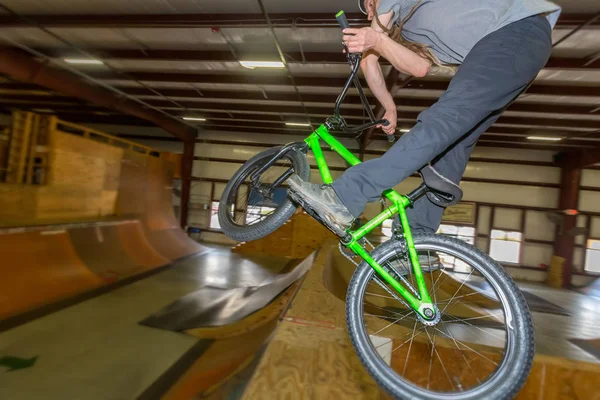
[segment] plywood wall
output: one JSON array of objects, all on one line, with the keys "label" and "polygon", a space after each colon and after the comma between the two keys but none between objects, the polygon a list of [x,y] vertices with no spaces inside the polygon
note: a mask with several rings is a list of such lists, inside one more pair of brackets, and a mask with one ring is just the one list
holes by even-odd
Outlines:
[{"label": "plywood wall", "polygon": [[114,215],[119,183],[123,149],[65,133],[54,132],[50,149],[48,179],[45,185],[0,185],[3,194],[0,198],[0,226],[13,226],[75,221],[83,219],[91,219]]}]

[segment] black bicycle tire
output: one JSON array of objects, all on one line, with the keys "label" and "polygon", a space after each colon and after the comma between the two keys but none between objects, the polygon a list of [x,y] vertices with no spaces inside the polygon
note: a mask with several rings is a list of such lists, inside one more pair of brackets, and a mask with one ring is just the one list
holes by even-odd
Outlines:
[{"label": "black bicycle tire", "polygon": [[[219,204],[218,217],[221,229],[225,235],[234,240],[242,242],[253,241],[267,236],[272,233],[284,224],[296,211],[297,207],[289,198],[284,201],[269,218],[255,224],[246,226],[240,226],[232,224],[227,217],[227,200],[230,193],[234,187],[237,179],[256,163],[261,160],[265,159],[269,159],[276,155],[281,149],[281,147],[276,147],[264,151],[254,156],[239,168],[229,181],[222,194]],[[295,173],[305,180],[308,180],[310,176],[310,167],[305,155],[301,152],[297,150],[292,150],[287,154],[291,160],[294,167]]]},{"label": "black bicycle tire", "polygon": [[[519,338],[508,362],[508,368],[498,373],[503,373],[486,382],[487,386],[481,387],[476,391],[447,395],[423,391],[400,379],[377,355],[364,331],[360,326],[361,298],[359,292],[366,287],[374,271],[365,261],[361,263],[353,275],[349,284],[346,301],[346,319],[351,341],[362,364],[379,385],[395,398],[413,400],[477,400],[481,399],[492,400],[512,399],[522,388],[531,370],[535,349],[535,334],[531,315],[523,294],[506,271],[495,261],[478,249],[458,239],[437,235],[415,235],[414,240],[417,247],[434,245],[441,249],[451,250],[455,253],[464,253],[469,261],[474,261],[492,277],[500,286],[510,308],[514,330]],[[376,261],[380,262],[395,253],[401,248],[398,242],[391,240],[377,247],[371,255]]]}]

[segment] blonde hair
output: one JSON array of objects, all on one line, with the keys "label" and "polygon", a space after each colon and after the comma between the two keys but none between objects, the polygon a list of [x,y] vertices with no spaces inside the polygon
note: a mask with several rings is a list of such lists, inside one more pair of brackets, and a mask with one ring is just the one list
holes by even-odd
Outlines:
[{"label": "blonde hair", "polygon": [[[404,18],[393,24],[391,30],[382,24],[376,12],[374,18],[381,29],[393,40],[430,62],[432,66],[435,66],[437,70],[449,72],[455,72],[458,66],[453,64],[443,64],[433,52],[430,47],[424,44],[416,42],[412,42],[408,40],[401,34],[405,23],[414,13],[422,2],[424,0],[419,0]],[[435,74],[434,70],[429,72]]]}]

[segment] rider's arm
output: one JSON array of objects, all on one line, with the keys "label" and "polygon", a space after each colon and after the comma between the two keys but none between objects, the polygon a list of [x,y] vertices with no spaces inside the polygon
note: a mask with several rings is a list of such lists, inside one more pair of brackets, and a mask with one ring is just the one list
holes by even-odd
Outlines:
[{"label": "rider's arm", "polygon": [[[423,77],[428,73],[431,66],[430,61],[425,59],[416,53],[408,49],[389,37],[381,28],[377,21],[373,20],[371,28],[378,34],[373,41],[373,47],[371,51],[365,53],[365,62],[369,65],[374,64],[380,56],[384,57],[392,64],[394,68],[402,72],[418,77]],[[384,27],[391,28],[392,20],[395,12],[391,11],[386,14],[379,15],[379,20]]]},{"label": "rider's arm", "polygon": [[396,106],[392,96],[388,90],[386,84],[380,65],[378,61],[379,55],[371,51],[365,53],[361,62],[361,67],[369,87],[373,94],[386,110],[394,110]]},{"label": "rider's arm", "polygon": [[402,72],[404,72],[416,77],[424,77],[428,73],[431,66],[430,61],[422,57],[416,53],[406,48],[383,33],[380,33],[380,39],[375,46],[374,50],[389,61],[393,67]]},{"label": "rider's arm", "polygon": [[[378,52],[371,50],[364,53],[361,63],[361,68],[370,89],[385,110],[395,110],[396,108],[395,103],[391,94],[387,89],[379,61],[380,56]],[[390,27],[392,22],[393,12],[379,16],[380,22],[385,26]],[[371,27],[381,35],[384,36],[386,35],[374,19]]]}]

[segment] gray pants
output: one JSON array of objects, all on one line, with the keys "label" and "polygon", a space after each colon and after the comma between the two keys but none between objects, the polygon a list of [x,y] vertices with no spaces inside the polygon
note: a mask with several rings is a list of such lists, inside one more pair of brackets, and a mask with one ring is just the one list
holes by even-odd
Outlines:
[{"label": "gray pants", "polygon": [[[549,59],[552,47],[550,23],[542,16],[534,16],[508,25],[488,35],[478,42],[462,63],[447,90],[434,105],[419,114],[416,125],[380,158],[367,161],[348,169],[332,186],[339,197],[352,214],[358,217],[367,203],[377,201],[383,191],[394,187],[430,162],[438,172],[458,184],[461,179],[472,151],[479,137],[495,122],[506,107],[524,91]],[[423,198],[408,210],[412,230],[434,233],[440,225],[444,209]]]}]

